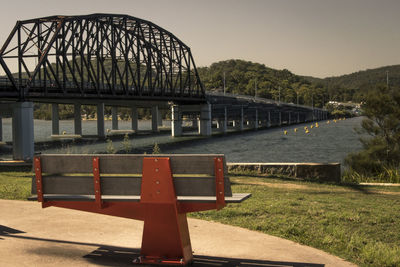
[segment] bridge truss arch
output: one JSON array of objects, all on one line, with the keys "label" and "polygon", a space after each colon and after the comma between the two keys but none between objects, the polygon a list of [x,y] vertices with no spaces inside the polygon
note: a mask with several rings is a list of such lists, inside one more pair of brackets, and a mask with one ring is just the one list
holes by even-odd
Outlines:
[{"label": "bridge truss arch", "polygon": [[75,99],[105,99],[179,101],[184,102],[205,102],[205,92],[199,77],[190,48],[172,34],[151,22],[126,15],[104,14],[92,14],[81,16],[53,16],[22,21],[18,21],[0,51],[0,76],[0,97],[22,100],[28,99],[33,100],[62,98]]}]

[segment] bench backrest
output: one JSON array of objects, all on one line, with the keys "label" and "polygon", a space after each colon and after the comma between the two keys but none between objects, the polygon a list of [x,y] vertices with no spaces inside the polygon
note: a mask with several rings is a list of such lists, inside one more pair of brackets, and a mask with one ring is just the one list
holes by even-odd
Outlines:
[{"label": "bench backrest", "polygon": [[[88,195],[94,195],[93,178],[93,157],[99,157],[99,167],[101,178],[101,195],[141,195],[141,189],[142,167],[144,157],[166,157],[170,158],[170,162],[176,194],[178,196],[216,196],[215,173],[214,161],[217,156],[223,158],[225,196],[232,196],[231,188],[229,179],[226,175],[227,171],[224,155],[216,154],[183,154],[165,155],[161,154],[153,155],[137,155],[133,154],[127,155],[107,155],[103,154],[99,155],[76,155],[49,154],[40,156],[41,165],[41,169],[43,177],[42,189],[44,194]],[[36,194],[36,183],[32,182],[32,194]]]}]

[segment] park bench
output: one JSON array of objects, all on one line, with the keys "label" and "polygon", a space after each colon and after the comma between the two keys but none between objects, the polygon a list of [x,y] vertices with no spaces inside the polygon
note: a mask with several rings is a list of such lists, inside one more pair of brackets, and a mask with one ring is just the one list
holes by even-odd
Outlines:
[{"label": "park bench", "polygon": [[42,155],[34,157],[35,178],[32,183],[32,198],[42,203],[43,208],[53,206],[122,217],[140,220],[144,220],[144,226],[140,256],[135,262],[145,264],[175,264],[184,265],[191,262],[193,258],[186,213],[191,212],[215,209],[220,210],[228,203],[238,203],[251,196],[246,193],[232,194],[224,155],[211,154],[199,155],[58,155]]}]

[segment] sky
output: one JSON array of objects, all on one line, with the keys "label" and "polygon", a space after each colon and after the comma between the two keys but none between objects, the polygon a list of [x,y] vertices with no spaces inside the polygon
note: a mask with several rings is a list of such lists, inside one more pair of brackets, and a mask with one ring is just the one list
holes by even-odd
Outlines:
[{"label": "sky", "polygon": [[0,19],[0,45],[4,43],[16,21],[53,15],[81,15],[95,13],[104,13],[125,14],[151,21],[172,33],[190,47],[197,66],[207,66],[218,61],[230,59],[241,59],[261,63],[276,69],[287,69],[296,74],[318,77],[336,76],[388,65],[400,64],[400,0],[223,0],[62,0],[13,0],[2,3]]}]

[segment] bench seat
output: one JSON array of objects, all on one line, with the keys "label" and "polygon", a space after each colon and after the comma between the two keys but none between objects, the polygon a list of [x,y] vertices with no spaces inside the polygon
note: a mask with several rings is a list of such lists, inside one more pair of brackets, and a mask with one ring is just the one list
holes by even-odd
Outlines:
[{"label": "bench seat", "polygon": [[232,193],[230,181],[227,175],[227,169],[224,155],[215,154],[136,155],[41,155],[34,158],[35,177],[32,182],[32,187],[30,200],[37,200],[42,203],[43,208],[52,206],[140,220],[144,220],[141,253],[141,256],[133,261],[140,264],[186,265],[192,261],[193,257],[186,214],[190,212],[194,212],[224,208],[227,203],[239,203],[250,197],[250,193]]},{"label": "bench seat", "polygon": [[[95,195],[78,195],[56,194],[44,194],[43,196],[45,200],[52,201],[95,201]],[[177,198],[178,202],[193,202],[208,203],[206,202],[212,203],[216,201],[216,196],[178,196]],[[111,201],[127,201],[140,202],[140,195],[102,195],[101,198],[104,202]],[[249,198],[252,195],[249,193],[233,193],[232,196],[225,196],[225,203],[239,203]],[[29,200],[37,200],[37,196],[34,195],[29,198]]]}]

